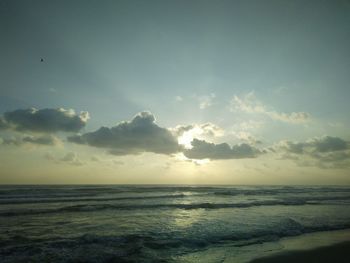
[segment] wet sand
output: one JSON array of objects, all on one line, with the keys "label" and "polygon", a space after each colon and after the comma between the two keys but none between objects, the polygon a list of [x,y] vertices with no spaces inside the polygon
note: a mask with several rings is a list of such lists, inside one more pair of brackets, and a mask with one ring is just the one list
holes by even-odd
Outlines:
[{"label": "wet sand", "polygon": [[348,241],[325,247],[320,247],[313,249],[309,250],[291,251],[282,252],[274,255],[260,258],[252,260],[250,263],[281,263],[279,262],[288,263],[323,263],[329,262],[336,263],[350,263],[350,241]]}]

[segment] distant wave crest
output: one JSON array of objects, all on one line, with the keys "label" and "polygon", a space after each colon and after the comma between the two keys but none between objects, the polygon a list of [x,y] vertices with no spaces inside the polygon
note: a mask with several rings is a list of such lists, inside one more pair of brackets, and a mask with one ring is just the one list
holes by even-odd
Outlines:
[{"label": "distant wave crest", "polygon": [[344,198],[326,197],[322,198],[321,197],[313,199],[302,199],[300,198],[284,200],[274,200],[256,201],[244,203],[191,203],[190,204],[178,203],[142,204],[84,204],[62,207],[54,209],[26,209],[1,211],[0,216],[4,217],[25,215],[46,214],[52,213],[73,212],[87,212],[105,210],[126,210],[149,209],[182,209],[186,210],[199,209],[213,209],[236,208],[246,208],[260,206],[286,206],[315,205],[320,203],[320,201],[330,200],[344,200]]}]

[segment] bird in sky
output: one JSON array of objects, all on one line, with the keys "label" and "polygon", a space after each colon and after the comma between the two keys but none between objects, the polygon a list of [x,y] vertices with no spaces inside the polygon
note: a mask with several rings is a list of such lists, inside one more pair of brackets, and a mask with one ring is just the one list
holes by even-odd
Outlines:
[{"label": "bird in sky", "polygon": [[44,62],[44,59],[42,58],[41,57],[40,62]]}]

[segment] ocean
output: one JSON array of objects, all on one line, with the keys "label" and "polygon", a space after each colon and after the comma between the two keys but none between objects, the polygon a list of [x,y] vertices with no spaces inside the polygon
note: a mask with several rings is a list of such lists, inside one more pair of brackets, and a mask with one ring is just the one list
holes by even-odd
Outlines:
[{"label": "ocean", "polygon": [[200,262],[248,262],[257,256],[282,249],[280,240],[290,237],[302,236],[308,233],[338,230],[346,230],[350,228],[350,188],[337,186],[209,186],[92,185],[32,186],[26,185],[12,186],[0,186],[0,262],[13,262]]}]

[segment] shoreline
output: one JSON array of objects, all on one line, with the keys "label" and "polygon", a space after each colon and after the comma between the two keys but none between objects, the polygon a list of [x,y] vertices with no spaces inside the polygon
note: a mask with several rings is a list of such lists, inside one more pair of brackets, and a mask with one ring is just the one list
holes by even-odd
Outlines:
[{"label": "shoreline", "polygon": [[296,262],[301,263],[310,263],[314,262],[323,263],[335,262],[340,263],[345,263],[350,262],[350,241],[346,241],[338,243],[327,246],[317,247],[312,249],[304,250],[291,250],[277,253],[273,255],[256,258],[248,263],[278,263],[276,262],[292,263]]},{"label": "shoreline", "polygon": [[[205,263],[217,262],[230,263],[278,263],[284,262],[303,263],[316,262],[321,263],[325,262],[340,263],[350,262],[350,228],[346,229],[323,231],[302,234],[297,236],[285,237],[275,241],[271,241],[243,246],[238,247],[233,244],[225,244],[217,246],[212,246],[207,249],[194,252],[183,255],[176,258],[175,262],[188,263],[202,262]],[[336,247],[331,261],[321,261],[324,249],[329,253],[327,249],[331,247]],[[347,255],[346,261],[341,261],[337,258],[342,258]],[[346,244],[345,249],[341,244]],[[312,259],[315,254],[316,260]]]},{"label": "shoreline", "polygon": [[249,263],[253,263],[296,262],[300,263],[307,262],[350,262],[350,229],[341,229],[343,230],[324,231],[304,234],[299,236],[289,237],[283,238],[276,243],[280,245],[281,249],[275,250],[267,251],[248,261]]}]

